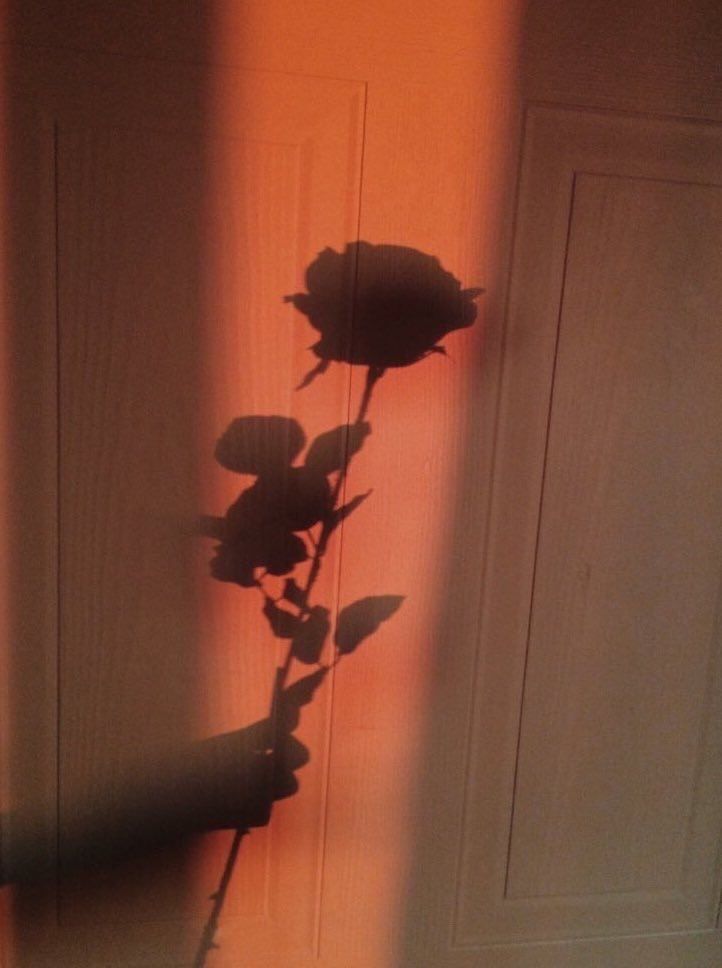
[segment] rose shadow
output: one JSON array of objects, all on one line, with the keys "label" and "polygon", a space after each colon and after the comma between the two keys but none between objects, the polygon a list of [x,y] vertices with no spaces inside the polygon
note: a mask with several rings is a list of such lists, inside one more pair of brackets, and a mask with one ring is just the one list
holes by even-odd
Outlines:
[{"label": "rose shadow", "polygon": [[[358,511],[371,493],[359,494],[345,502],[344,488],[351,460],[361,451],[372,431],[367,417],[375,384],[389,369],[412,365],[433,354],[446,354],[440,341],[451,332],[473,325],[477,312],[474,300],[484,290],[467,289],[432,256],[408,247],[360,242],[348,244],[342,254],[325,248],[306,270],[307,292],[285,296],[321,336],[311,348],[318,361],[299,386],[305,388],[334,362],[367,367],[365,387],[355,420],[320,434],[307,448],[302,464],[298,462],[307,442],[299,422],[284,416],[243,416],[233,420],[217,443],[214,459],[229,472],[255,477],[222,516],[204,515],[199,524],[200,534],[217,542],[209,570],[213,579],[260,591],[271,638],[288,640],[287,660],[276,671],[271,705],[267,717],[240,729],[191,746],[182,760],[167,765],[152,776],[143,776],[116,804],[111,815],[87,818],[81,828],[64,833],[63,875],[79,875],[105,866],[112,871],[127,860],[202,832],[233,829],[235,834],[193,964],[202,968],[210,951],[242,838],[250,829],[268,825],[275,801],[293,796],[300,788],[296,773],[310,761],[310,750],[295,736],[303,707],[311,703],[331,668],[373,634],[401,605],[402,597],[388,594],[358,600],[340,611],[333,636],[334,658],[324,665],[320,657],[332,632],[330,608],[309,602],[331,538],[349,515]],[[1,873],[0,884],[34,880],[42,866],[34,867],[35,845],[20,843]],[[273,598],[263,586],[264,575],[286,579],[282,596]],[[287,686],[288,672],[293,661],[315,669]],[[304,588],[295,581],[294,568],[310,560],[310,570]]]}]

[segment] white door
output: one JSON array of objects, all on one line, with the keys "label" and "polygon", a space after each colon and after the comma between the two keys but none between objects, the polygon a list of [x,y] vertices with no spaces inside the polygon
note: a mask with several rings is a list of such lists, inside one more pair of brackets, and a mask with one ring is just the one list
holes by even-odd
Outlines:
[{"label": "white door", "polygon": [[429,929],[431,956],[423,955],[422,911],[433,889],[418,889],[414,940],[419,964],[545,966],[717,965],[718,961],[720,754],[719,682],[722,443],[720,302],[722,294],[718,255],[722,241],[721,130],[717,127],[539,106],[527,114],[501,393],[486,575],[469,720],[437,718],[436,727],[465,752],[428,783],[440,800],[447,783],[464,791],[460,828],[447,840],[425,827],[426,870],[447,870],[446,916]]},{"label": "white door", "polygon": [[[533,107],[519,133],[517,67],[521,14],[510,4],[294,5],[279,3],[128,13],[90,9],[49,18],[29,3],[9,39],[8,242],[8,531],[10,652],[4,709],[10,748],[3,796],[8,966],[435,966],[713,968],[719,964],[719,760],[718,605],[722,491],[720,283],[722,136],[716,125]],[[394,313],[423,315],[452,286],[454,310],[388,341]],[[294,519],[259,536],[254,524],[280,503]],[[317,499],[347,509],[334,520],[308,511]],[[518,142],[524,163],[515,201]]]}]

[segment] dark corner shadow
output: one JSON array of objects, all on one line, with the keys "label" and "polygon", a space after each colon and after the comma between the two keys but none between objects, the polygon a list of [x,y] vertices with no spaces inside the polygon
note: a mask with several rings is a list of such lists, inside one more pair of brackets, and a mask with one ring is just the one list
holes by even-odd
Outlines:
[{"label": "dark corner shadow", "polygon": [[[203,831],[234,829],[235,835],[193,965],[205,965],[243,835],[269,823],[274,802],[294,795],[300,787],[296,774],[310,759],[310,750],[295,736],[303,708],[311,703],[331,670],[396,613],[404,599],[397,594],[369,596],[343,607],[334,621],[331,602],[315,601],[315,587],[331,539],[344,520],[365,506],[371,491],[347,497],[345,485],[351,460],[364,448],[372,432],[367,418],[375,385],[390,369],[416,364],[431,354],[444,354],[443,339],[448,333],[474,324],[481,289],[467,289],[432,256],[408,247],[360,242],[349,244],[341,254],[326,248],[306,270],[307,292],[286,296],[321,336],[311,348],[318,361],[298,386],[303,390],[333,363],[366,367],[364,391],[354,421],[326,430],[309,443],[298,421],[285,415],[245,415],[232,420],[216,444],[214,459],[227,471],[251,479],[224,513],[203,515],[198,524],[200,534],[215,543],[209,572],[215,580],[235,584],[245,593],[258,595],[271,640],[287,641],[286,657],[276,670],[268,716],[241,729],[191,746],[181,761],[153,773],[115,807],[112,815],[63,836],[63,873],[110,866],[148,850]],[[32,846],[19,844],[2,875],[3,883],[33,879]]]},{"label": "dark corner shadow", "polygon": [[[161,346],[148,387],[156,407],[132,400],[143,423],[136,432],[154,468],[130,466],[158,482],[163,476],[164,441],[152,446],[159,430],[193,417],[201,381],[198,349],[208,267],[206,232],[212,161],[209,157],[215,79],[211,75],[217,32],[215,5],[160,0],[152,4],[98,2],[65,4],[50,0],[9,0],[3,10],[4,157],[2,169],[6,285],[4,293],[6,368],[1,408],[8,419],[3,497],[6,551],[8,742],[3,766],[5,815],[0,818],[0,881],[13,885],[6,911],[8,957],[18,964],[36,964],[43,925],[55,894],[58,839],[64,855],[67,843],[55,828],[67,818],[53,816],[56,776],[59,725],[64,741],[70,698],[88,685],[81,677],[65,675],[61,724],[54,709],[61,691],[55,678],[57,562],[60,542],[74,541],[79,571],[60,565],[61,592],[73,602],[64,619],[91,590],[66,583],[89,575],[98,592],[106,578],[97,574],[100,551],[76,536],[90,521],[99,529],[123,486],[124,473],[103,478],[101,452],[120,426],[132,430],[131,418],[112,415],[118,400],[103,360],[118,359],[132,367],[146,345]],[[171,670],[156,707],[150,709],[125,749],[145,733],[154,740],[165,735],[171,715],[176,738],[190,733],[191,728],[197,631],[190,620],[181,636],[143,643],[159,669]],[[126,807],[121,803],[111,819],[98,807],[67,844],[70,863],[97,868],[109,853],[122,855],[143,824],[115,822]],[[159,517],[175,522],[197,504],[192,453],[184,476],[166,506],[147,511],[162,539],[155,551],[182,544]],[[173,96],[182,109],[162,123],[153,94],[147,115],[141,102],[150,77],[173,78]],[[80,486],[73,473],[90,458],[98,502],[78,498]],[[86,239],[101,222],[108,231],[93,252],[66,244],[77,228]],[[83,373],[70,362],[77,339],[84,339],[93,361]],[[180,881],[192,876],[193,855],[179,847],[174,867]],[[57,527],[57,508],[71,501],[78,530]],[[134,691],[145,670],[138,664],[127,672],[124,688]],[[159,813],[174,810],[171,797],[159,790]],[[127,393],[134,394],[144,374],[129,372]],[[115,557],[110,527],[105,534],[108,562]],[[82,434],[90,412],[99,435]],[[110,288],[115,294],[112,320],[105,315]],[[72,658],[92,647],[89,635]],[[99,177],[82,177],[86,162]],[[168,596],[176,600],[183,594],[178,585]],[[60,503],[53,492],[57,482],[63,493]],[[84,311],[73,311],[79,295]]]}]

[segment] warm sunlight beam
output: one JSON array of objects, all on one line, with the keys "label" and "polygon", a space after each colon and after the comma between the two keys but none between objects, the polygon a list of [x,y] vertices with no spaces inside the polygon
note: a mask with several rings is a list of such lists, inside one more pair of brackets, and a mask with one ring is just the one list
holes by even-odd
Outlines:
[{"label": "warm sunlight beam", "polygon": [[[216,441],[234,418],[267,413],[295,419],[309,443],[317,434],[356,418],[367,382],[367,368],[324,363],[307,350],[319,337],[287,295],[306,291],[305,269],[324,253],[360,239],[430,253],[466,287],[482,289],[477,324],[447,337],[441,351],[382,376],[366,413],[372,434],[347,471],[346,497],[371,494],[330,540],[323,566],[313,580],[313,602],[333,614],[366,596],[395,595],[405,604],[359,652],[338,667],[303,709],[294,736],[307,748],[309,760],[298,772],[299,793],[275,803],[271,824],[243,838],[224,913],[240,917],[226,922],[226,945],[249,941],[241,914],[266,916],[252,947],[298,945],[336,960],[363,948],[368,964],[390,967],[413,871],[416,767],[424,758],[425,705],[447,643],[440,627],[456,567],[457,503],[467,480],[488,461],[494,398],[480,376],[496,366],[518,127],[516,76],[521,9],[505,2],[397,5],[380,2],[299,8],[280,1],[225,12],[217,26],[217,59],[262,69],[219,79],[213,99],[213,141],[207,227],[205,371],[207,376],[199,441],[207,457],[204,510],[218,517],[253,483],[253,475],[234,476],[212,459]],[[282,596],[285,581],[268,574],[259,593],[228,581],[204,585],[201,735],[231,734],[268,715],[275,663],[282,663],[287,640],[274,638],[261,595]],[[348,296],[357,284],[360,296],[378,281],[367,253],[359,251],[356,264],[338,276]],[[202,876],[221,869],[232,839],[227,832]],[[292,571],[301,588],[308,579],[310,558]],[[395,256],[389,248],[387,284],[393,286]],[[348,871],[353,871],[354,901],[344,894]],[[199,564],[199,581],[208,567],[208,544]],[[304,667],[295,663],[290,678],[303,676]]]}]

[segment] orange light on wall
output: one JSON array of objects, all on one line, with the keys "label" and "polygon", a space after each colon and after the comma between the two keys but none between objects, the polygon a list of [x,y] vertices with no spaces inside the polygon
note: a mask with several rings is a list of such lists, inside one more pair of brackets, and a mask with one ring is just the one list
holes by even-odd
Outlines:
[{"label": "orange light on wall", "polygon": [[[310,756],[298,773],[299,793],[275,802],[270,824],[244,837],[226,896],[226,943],[231,951],[246,914],[268,919],[253,945],[292,944],[334,961],[362,948],[368,965],[391,965],[414,866],[416,776],[424,756],[426,707],[442,657],[447,585],[453,578],[458,547],[457,498],[489,457],[494,398],[490,387],[480,386],[481,351],[486,339],[493,370],[502,305],[518,121],[516,79],[521,7],[460,3],[411,9],[380,3],[296,9],[280,2],[219,13],[216,35],[218,61],[246,68],[215,78],[208,199],[203,412],[200,417],[199,452],[206,455],[203,509],[217,520],[259,482],[213,460],[214,449],[233,420],[275,417],[301,427],[305,440],[288,464],[300,469],[319,434],[353,423],[368,387],[366,369],[332,361],[327,368],[309,348],[320,336],[303,316],[303,302],[316,266],[325,266],[359,240],[386,248],[388,290],[403,251],[426,252],[470,289],[482,290],[478,323],[443,340],[446,357],[429,346],[423,360],[378,379],[366,414],[370,435],[347,468],[346,502],[370,494],[332,538],[314,586],[314,603],[328,610],[331,631],[323,655],[332,655],[333,623],[354,601],[394,595],[404,604],[358,653],[340,665],[301,711],[295,734]],[[208,581],[209,544],[198,560],[203,599],[200,731],[206,738],[238,732],[268,716],[275,670],[289,644],[269,627],[268,588],[278,610],[289,609],[282,578],[264,577],[261,592]],[[379,282],[368,250],[356,250],[336,276],[352,340],[359,302]],[[203,873],[222,868],[231,838],[228,833]],[[414,284],[421,292],[435,270],[430,259]],[[303,588],[309,564],[298,563],[292,577]],[[346,894],[350,875],[358,894],[352,904]]]}]

